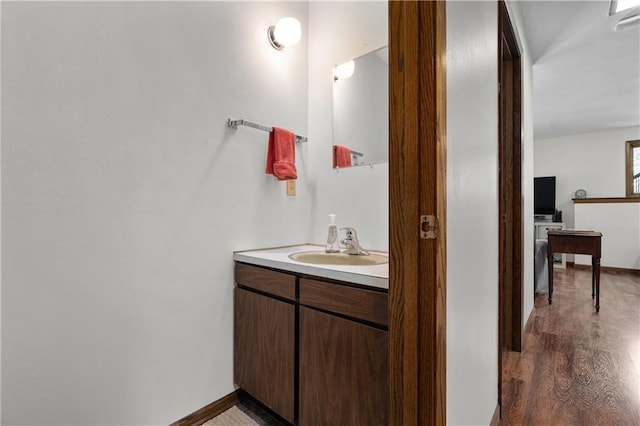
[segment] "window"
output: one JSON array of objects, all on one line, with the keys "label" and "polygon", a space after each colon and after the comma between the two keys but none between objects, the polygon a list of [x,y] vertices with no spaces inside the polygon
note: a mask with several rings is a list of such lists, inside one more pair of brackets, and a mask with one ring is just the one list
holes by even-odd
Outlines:
[{"label": "window", "polygon": [[624,11],[640,6],[640,0],[612,0],[611,2],[609,14],[611,16]]},{"label": "window", "polygon": [[632,140],[626,142],[626,193],[627,197],[640,197],[640,140]]}]

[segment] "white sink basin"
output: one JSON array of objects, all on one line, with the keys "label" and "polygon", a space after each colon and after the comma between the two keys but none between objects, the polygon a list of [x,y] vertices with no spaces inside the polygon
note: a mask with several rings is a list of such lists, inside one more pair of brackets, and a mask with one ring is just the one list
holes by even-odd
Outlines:
[{"label": "white sink basin", "polygon": [[305,263],[327,265],[341,265],[364,266],[377,265],[387,263],[389,260],[387,256],[377,254],[363,255],[351,255],[343,253],[327,253],[323,251],[305,251],[291,254],[289,257],[294,260]]}]

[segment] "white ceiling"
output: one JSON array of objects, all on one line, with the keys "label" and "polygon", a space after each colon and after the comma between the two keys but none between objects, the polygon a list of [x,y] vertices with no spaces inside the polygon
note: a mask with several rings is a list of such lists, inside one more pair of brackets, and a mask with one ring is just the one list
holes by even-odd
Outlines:
[{"label": "white ceiling", "polygon": [[555,137],[635,126],[640,126],[640,27],[618,32],[613,31],[616,21],[630,13],[609,17],[610,2],[601,0],[592,1],[519,1],[524,21],[526,37],[532,54],[533,70],[533,92],[534,130],[536,139]]}]

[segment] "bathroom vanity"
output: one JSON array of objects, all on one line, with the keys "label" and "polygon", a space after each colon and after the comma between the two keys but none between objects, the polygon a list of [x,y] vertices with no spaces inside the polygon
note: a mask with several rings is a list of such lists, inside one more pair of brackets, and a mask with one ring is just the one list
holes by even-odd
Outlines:
[{"label": "bathroom vanity", "polygon": [[234,338],[234,383],[292,424],[303,425],[333,424],[348,425],[388,425],[389,383],[388,294],[388,264],[367,266],[333,265],[310,265],[290,259],[289,254],[301,251],[322,249],[321,247],[304,245],[277,249],[235,253]]}]

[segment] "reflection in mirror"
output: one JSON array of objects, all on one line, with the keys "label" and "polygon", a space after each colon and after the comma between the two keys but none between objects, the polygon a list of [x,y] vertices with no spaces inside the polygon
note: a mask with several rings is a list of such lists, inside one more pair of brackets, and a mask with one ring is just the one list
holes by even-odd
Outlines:
[{"label": "reflection in mirror", "polygon": [[640,140],[626,141],[626,193],[627,197],[636,196],[640,197]]},{"label": "reflection in mirror", "polygon": [[388,161],[388,48],[384,47],[334,68],[333,103],[333,168],[339,168],[374,164]]}]

